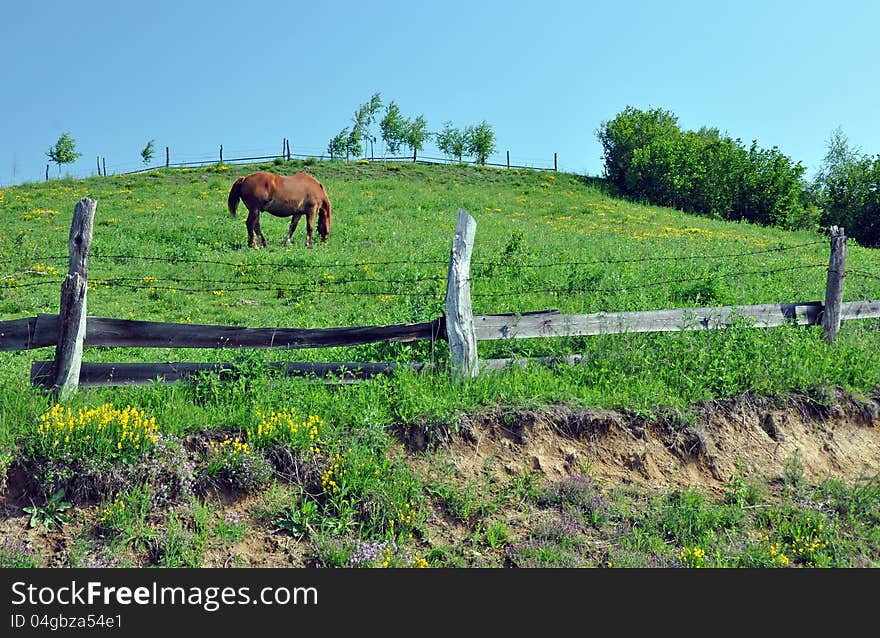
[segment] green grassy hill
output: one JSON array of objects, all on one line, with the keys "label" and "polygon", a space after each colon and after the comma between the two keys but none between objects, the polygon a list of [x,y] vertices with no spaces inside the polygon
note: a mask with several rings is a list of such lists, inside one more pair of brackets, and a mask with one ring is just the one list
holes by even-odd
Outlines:
[{"label": "green grassy hill", "polygon": [[[514,530],[508,498],[527,499],[539,509],[602,494],[593,482],[559,495],[530,469],[487,487],[483,500],[455,481],[439,461],[423,476],[393,450],[416,433],[431,446],[450,442],[467,416],[502,406],[512,411],[557,409],[613,410],[684,431],[695,425],[697,406],[747,395],[773,401],[796,395],[826,406],[837,391],[870,402],[880,384],[880,321],[847,321],[831,347],[821,339],[821,329],[795,326],[479,343],[480,357],[586,354],[589,365],[515,370],[458,384],[442,373],[421,376],[406,372],[350,387],[274,377],[261,365],[269,361],[433,361],[442,369],[448,358],[444,343],[378,344],[348,348],[271,351],[87,349],[86,361],[237,361],[247,372],[234,378],[205,377],[187,385],[82,390],[52,417],[52,398],[29,387],[30,362],[53,357],[53,351],[0,352],[0,456],[10,476],[32,473],[31,493],[50,493],[63,485],[71,499],[98,505],[116,528],[88,518],[65,555],[68,562],[112,554],[115,561],[144,561],[145,548],[164,547],[165,564],[204,560],[206,547],[188,547],[188,557],[167,557],[173,525],[237,538],[234,525],[216,527],[203,501],[157,527],[148,518],[130,519],[113,509],[117,504],[173,503],[223,488],[263,500],[249,510],[252,524],[278,524],[301,540],[306,563],[350,563],[359,543],[394,543],[393,562],[427,560],[439,565],[468,563],[461,550],[429,543],[438,503],[451,527],[500,556],[532,535]],[[84,196],[98,200],[89,268],[88,314],[96,316],[261,327],[332,327],[427,321],[442,316],[449,251],[458,208],[468,210],[477,222],[471,286],[475,314],[553,309],[573,313],[816,301],[823,300],[829,244],[826,237],[712,220],[613,198],[603,192],[601,181],[563,173],[402,164],[292,162],[179,170],[21,185],[0,190],[0,321],[58,312],[60,285],[67,268],[67,242],[74,205]],[[303,221],[288,248],[280,246],[289,222],[263,213],[261,223],[271,247],[259,251],[247,248],[243,205],[231,220],[225,202],[233,179],[259,169],[290,173],[306,169],[325,184],[336,213],[329,241],[306,250]],[[849,244],[845,301],[880,298],[879,253]],[[164,467],[137,492],[112,493],[147,471],[139,465],[156,445],[180,446],[162,457],[180,461],[180,467]],[[693,561],[692,547],[711,538],[684,539],[664,560]],[[589,529],[629,521],[624,507]],[[118,547],[126,525],[145,537]],[[139,423],[144,448],[132,447],[131,423]],[[877,538],[857,554],[876,563]],[[606,555],[591,554],[586,563],[615,562]],[[47,437],[39,426],[50,423],[61,436]],[[582,464],[569,469],[575,476],[590,475]],[[103,418],[117,430],[97,428]]]}]

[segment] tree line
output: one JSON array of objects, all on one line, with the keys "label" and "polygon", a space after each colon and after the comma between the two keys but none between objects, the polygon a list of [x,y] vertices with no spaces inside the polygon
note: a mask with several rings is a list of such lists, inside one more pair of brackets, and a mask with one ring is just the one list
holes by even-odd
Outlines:
[{"label": "tree line", "polygon": [[[368,101],[358,106],[353,115],[351,126],[347,126],[330,139],[327,149],[331,159],[343,158],[348,159],[366,156],[367,150],[374,156],[374,144],[378,141],[371,126],[378,122],[381,138],[387,153],[395,155],[405,148],[415,157],[432,137],[440,151],[449,158],[463,162],[465,156],[472,157],[476,163],[484,165],[496,148],[496,140],[493,128],[485,119],[478,124],[458,128],[450,121],[445,122],[440,132],[429,132],[427,121],[423,115],[410,118],[405,117],[395,101],[384,104],[380,94],[375,92]],[[61,165],[75,162],[82,154],[76,151],[76,144],[69,132],[64,132],[46,154],[52,162],[57,163],[60,176]],[[140,153],[146,167],[154,156],[154,140],[150,140]],[[379,115],[384,106],[384,112],[380,120]]]},{"label": "tree line", "polygon": [[406,147],[414,158],[432,136],[437,146],[448,158],[463,161],[464,156],[472,156],[477,164],[484,164],[496,148],[495,134],[491,125],[484,120],[475,125],[457,127],[450,121],[445,122],[440,132],[429,132],[427,121],[423,115],[408,118],[404,116],[398,104],[393,99],[385,105],[379,93],[374,93],[369,100],[358,106],[353,115],[351,126],[347,126],[330,139],[327,150],[332,158],[344,157],[348,158],[366,155],[368,143],[371,158],[375,150],[373,146],[377,141],[371,126],[378,122],[380,135],[387,154],[396,155]]},{"label": "tree line", "polygon": [[811,182],[804,177],[805,167],[785,155],[776,147],[762,149],[754,140],[748,146],[714,128],[704,127],[697,130],[682,130],[674,113],[660,108],[642,110],[629,106],[610,120],[602,122],[596,132],[603,149],[605,176],[623,196],[702,215],[729,220],[740,220],[788,229],[817,229],[834,225],[843,226],[851,237],[865,246],[880,246],[880,155],[870,157],[851,147],[840,128],[832,134],[821,169]]}]

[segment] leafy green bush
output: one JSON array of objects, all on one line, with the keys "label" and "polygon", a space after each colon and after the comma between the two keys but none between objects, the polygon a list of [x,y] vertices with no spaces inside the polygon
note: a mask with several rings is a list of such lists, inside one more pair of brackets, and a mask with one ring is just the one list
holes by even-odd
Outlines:
[{"label": "leafy green bush", "polygon": [[629,106],[613,119],[602,123],[596,134],[603,146],[606,176],[625,195],[657,205],[674,207],[689,212],[730,220],[741,220],[788,229],[816,228],[820,210],[810,205],[807,186],[802,178],[805,169],[775,148],[761,149],[754,140],[749,148],[712,128],[703,128],[698,131],[684,131],[679,128],[676,116],[661,109],[640,110]]}]

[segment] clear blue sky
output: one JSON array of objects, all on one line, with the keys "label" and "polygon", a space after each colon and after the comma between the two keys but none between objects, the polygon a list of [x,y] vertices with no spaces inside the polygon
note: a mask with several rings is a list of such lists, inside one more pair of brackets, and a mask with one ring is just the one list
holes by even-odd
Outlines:
[{"label": "clear blue sky", "polygon": [[[497,151],[489,162],[504,162],[508,150],[513,164],[550,167],[557,152],[559,169],[594,176],[602,173],[601,149],[595,129],[628,106],[666,109],[678,116],[681,128],[717,127],[731,137],[772,147],[805,165],[810,178],[821,163],[831,131],[840,127],[853,146],[870,155],[880,154],[880,2],[845,0],[634,1],[565,0],[554,2],[482,1],[304,2],[185,1],[115,2],[41,0],[5,3],[0,24],[0,109],[0,185],[44,180],[48,150],[63,132],[70,132],[82,157],[61,172],[79,178],[97,173],[97,157],[104,158],[108,173],[142,169],[141,149],[154,138],[158,163],[170,146],[172,162],[211,160],[224,148],[224,158],[280,154],[284,137],[290,140],[292,153],[322,154],[331,137],[350,124],[355,109],[377,91],[386,103],[394,99],[405,117],[424,116],[433,132],[449,121],[460,128],[486,119],[496,134]],[[440,156],[431,144],[422,154]]]}]

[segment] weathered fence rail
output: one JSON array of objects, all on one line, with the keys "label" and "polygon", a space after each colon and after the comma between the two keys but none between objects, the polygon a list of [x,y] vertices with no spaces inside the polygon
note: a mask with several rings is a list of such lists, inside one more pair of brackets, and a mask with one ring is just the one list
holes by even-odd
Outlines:
[{"label": "weathered fence rail", "polygon": [[[190,362],[166,363],[104,363],[82,362],[80,370],[79,387],[131,386],[174,383],[187,380],[196,375],[204,373],[213,373],[234,375],[241,369],[233,363],[212,363]],[[430,363],[415,362],[406,364],[391,362],[274,362],[266,364],[268,368],[290,376],[304,376],[328,379],[335,383],[348,383],[357,382],[377,375],[390,373],[400,367],[406,366],[415,371],[428,371],[433,369]],[[33,386],[51,387],[54,382],[54,361],[34,361],[32,365],[30,378]]]},{"label": "weathered fence rail", "polygon": [[[473,315],[476,341],[528,338],[585,336],[626,333],[721,329],[736,325],[763,328],[777,327],[790,323],[803,326],[821,326],[824,302],[814,302],[623,312],[608,312],[574,315],[561,314],[558,310],[480,315]],[[308,329],[286,328],[254,328],[233,326],[152,322],[88,316],[83,346],[88,347],[188,348],[311,348],[357,345],[382,341],[407,342],[422,340],[447,340],[444,316],[429,322],[396,325]],[[58,338],[59,315],[41,314],[33,317],[0,323],[0,351],[24,350],[55,346]],[[880,301],[842,302],[840,316],[841,321],[880,317]]]},{"label": "weathered fence rail", "polygon": [[[573,315],[565,315],[553,310],[516,314],[474,315],[476,340],[551,337],[586,336],[624,333],[719,329],[740,325],[758,328],[778,327],[790,323],[804,326],[821,325],[825,304],[819,301],[814,302],[699,308],[688,308],[652,311],[613,312]],[[840,320],[847,320],[880,317],[880,301],[841,302],[839,314]]]},{"label": "weathered fence rail", "polygon": [[[84,347],[192,348],[303,348],[349,346],[383,341],[406,342],[436,339],[443,328],[441,319],[430,322],[376,326],[307,329],[303,328],[260,328],[180,323],[152,322],[91,316],[87,318],[83,343]],[[63,323],[57,314],[41,314],[35,317],[0,324],[0,351],[30,349],[57,345],[59,330]]]},{"label": "weathered fence rail", "polygon": [[[71,266],[62,288],[60,315],[46,314],[0,323],[0,351],[35,349],[56,346],[56,359],[32,362],[31,384],[50,388],[63,397],[78,386],[138,385],[176,382],[206,371],[235,374],[237,366],[231,363],[93,363],[81,361],[83,347],[198,348],[311,348],[349,346],[378,342],[448,341],[451,371],[454,377],[473,377],[479,373],[534,361],[544,364],[589,362],[585,355],[531,359],[477,359],[477,341],[529,338],[587,336],[622,333],[720,329],[735,326],[769,328],[785,325],[822,326],[825,340],[833,343],[842,321],[880,317],[880,300],[842,302],[846,239],[842,228],[831,228],[831,252],[824,301],[646,311],[563,314],[556,310],[516,313],[473,315],[470,294],[470,261],[477,222],[465,211],[460,209],[450,252],[445,315],[428,322],[376,326],[316,328],[264,328],[155,322],[86,316],[88,249],[96,202],[84,198],[76,207],[69,242]],[[433,363],[353,362],[291,362],[266,364],[288,375],[313,375],[344,383],[388,373],[404,366],[417,371],[434,371]]]}]

